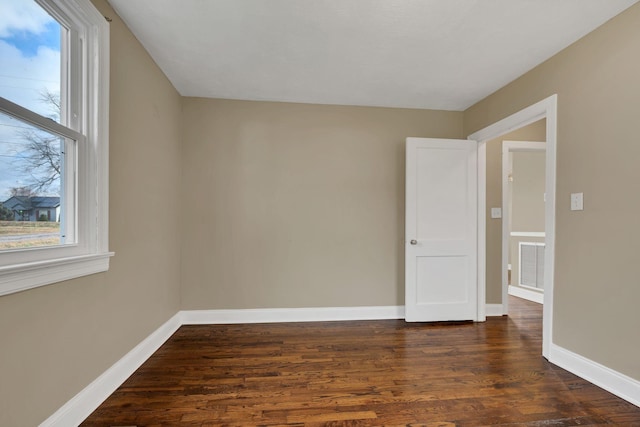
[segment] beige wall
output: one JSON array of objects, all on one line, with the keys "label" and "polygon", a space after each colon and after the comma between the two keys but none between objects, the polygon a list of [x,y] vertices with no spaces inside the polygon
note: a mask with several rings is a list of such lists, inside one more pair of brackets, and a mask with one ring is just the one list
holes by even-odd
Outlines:
[{"label": "beige wall", "polygon": [[540,232],[545,232],[545,204],[544,200],[545,188],[545,152],[513,152],[513,163],[511,205],[511,231]]},{"label": "beige wall", "polygon": [[184,309],[362,306],[404,305],[404,175],[405,137],[416,136],[461,138],[462,114],[457,112],[236,101],[187,98],[184,102],[183,196],[181,204],[189,209],[184,224],[182,263],[182,304]]},{"label": "beige wall", "polygon": [[103,0],[96,0],[97,5],[104,14],[113,18],[111,27],[110,247],[116,253],[109,272],[0,297],[0,426],[31,426],[38,425],[179,310],[179,260],[178,200],[180,180],[180,97],[143,49]]},{"label": "beige wall", "polygon": [[[469,109],[465,113],[465,134],[469,134],[553,94],[558,93],[557,200],[556,217],[556,243],[553,342],[576,353],[640,380],[640,343],[637,339],[640,311],[636,308],[640,297],[636,268],[640,251],[640,228],[638,224],[640,198],[635,196],[640,180],[638,130],[638,113],[640,109],[640,24],[640,3],[620,15],[541,65]],[[579,212],[568,210],[571,192],[584,192],[586,210]]]},{"label": "beige wall", "polygon": [[544,141],[546,137],[546,120],[543,119],[529,125],[487,142],[486,149],[486,256],[486,303],[491,304],[502,304],[502,278],[501,274],[502,264],[502,219],[491,218],[491,207],[502,207],[502,144],[503,140],[516,141]]}]

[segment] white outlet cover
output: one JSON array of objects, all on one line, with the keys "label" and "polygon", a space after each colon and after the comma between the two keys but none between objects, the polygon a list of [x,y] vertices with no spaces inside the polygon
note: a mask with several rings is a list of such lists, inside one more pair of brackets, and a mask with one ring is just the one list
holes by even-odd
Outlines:
[{"label": "white outlet cover", "polygon": [[491,218],[502,218],[502,209],[499,207],[493,207],[495,208],[491,208]]},{"label": "white outlet cover", "polygon": [[574,211],[582,211],[584,208],[583,197],[583,193],[571,193],[571,210]]}]

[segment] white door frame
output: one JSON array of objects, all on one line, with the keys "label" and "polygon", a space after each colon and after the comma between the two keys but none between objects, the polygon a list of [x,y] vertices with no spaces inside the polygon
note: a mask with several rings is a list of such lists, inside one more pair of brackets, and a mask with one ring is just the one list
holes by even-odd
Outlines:
[{"label": "white door frame", "polygon": [[545,187],[547,191],[545,209],[545,265],[544,280],[545,286],[543,312],[543,344],[542,353],[548,360],[552,339],[555,243],[556,165],[557,126],[557,94],[545,99],[468,136],[468,139],[477,140],[478,144],[478,312],[479,320],[486,320],[486,187],[486,142],[542,119],[546,118],[546,142],[547,146],[545,180]]},{"label": "white door frame", "polygon": [[509,195],[507,190],[509,171],[513,168],[508,154],[512,152],[535,152],[546,151],[546,143],[542,142],[526,141],[508,141],[506,140],[502,142],[502,270],[501,274],[502,280],[502,304],[503,314],[508,314],[508,297],[509,293],[508,272],[510,245],[511,225],[509,220],[510,216],[509,201]]}]

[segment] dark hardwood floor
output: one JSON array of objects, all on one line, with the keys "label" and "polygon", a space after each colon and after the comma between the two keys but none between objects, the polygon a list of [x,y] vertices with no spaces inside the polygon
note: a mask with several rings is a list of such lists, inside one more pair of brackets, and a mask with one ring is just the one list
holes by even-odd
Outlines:
[{"label": "dark hardwood floor", "polygon": [[83,426],[389,426],[555,426],[640,425],[640,409],[547,362],[541,355],[541,306],[512,297],[510,317],[490,318],[484,323],[408,324],[401,320],[246,325],[183,326],[135,373],[84,422]]}]

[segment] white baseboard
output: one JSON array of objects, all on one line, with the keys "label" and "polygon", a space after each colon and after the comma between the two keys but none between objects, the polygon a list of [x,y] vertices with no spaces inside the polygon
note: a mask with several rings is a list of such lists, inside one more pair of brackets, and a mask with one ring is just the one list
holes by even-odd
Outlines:
[{"label": "white baseboard", "polygon": [[[392,319],[405,319],[405,306],[377,306],[373,307],[329,307],[307,308],[259,309],[245,309],[195,310],[185,310],[180,312],[182,324],[223,324],[256,323],[308,322],[323,321],[375,320]],[[486,304],[486,316],[500,316],[504,314],[502,304]]]},{"label": "white baseboard", "polygon": [[549,361],[570,372],[600,387],[625,400],[635,405],[640,407],[640,381],[634,379],[611,369],[607,367],[561,347],[552,343],[550,347],[550,354]]},{"label": "white baseboard", "polygon": [[60,427],[77,426],[84,420],[105,400],[159,348],[181,325],[180,316],[176,314],[146,338],[70,400],[42,423],[39,427]]},{"label": "white baseboard", "polygon": [[362,320],[403,319],[405,315],[404,306],[381,306],[377,307],[332,307],[265,309],[207,310],[184,310],[179,313],[183,324],[224,324],[247,323],[270,323],[293,322],[333,321]]},{"label": "white baseboard", "polygon": [[506,313],[504,313],[503,305],[501,304],[486,304],[486,316],[502,316]]},{"label": "white baseboard", "polygon": [[514,296],[528,300],[536,303],[543,304],[544,293],[540,291],[531,290],[526,288],[509,285],[508,288],[508,294]]}]

